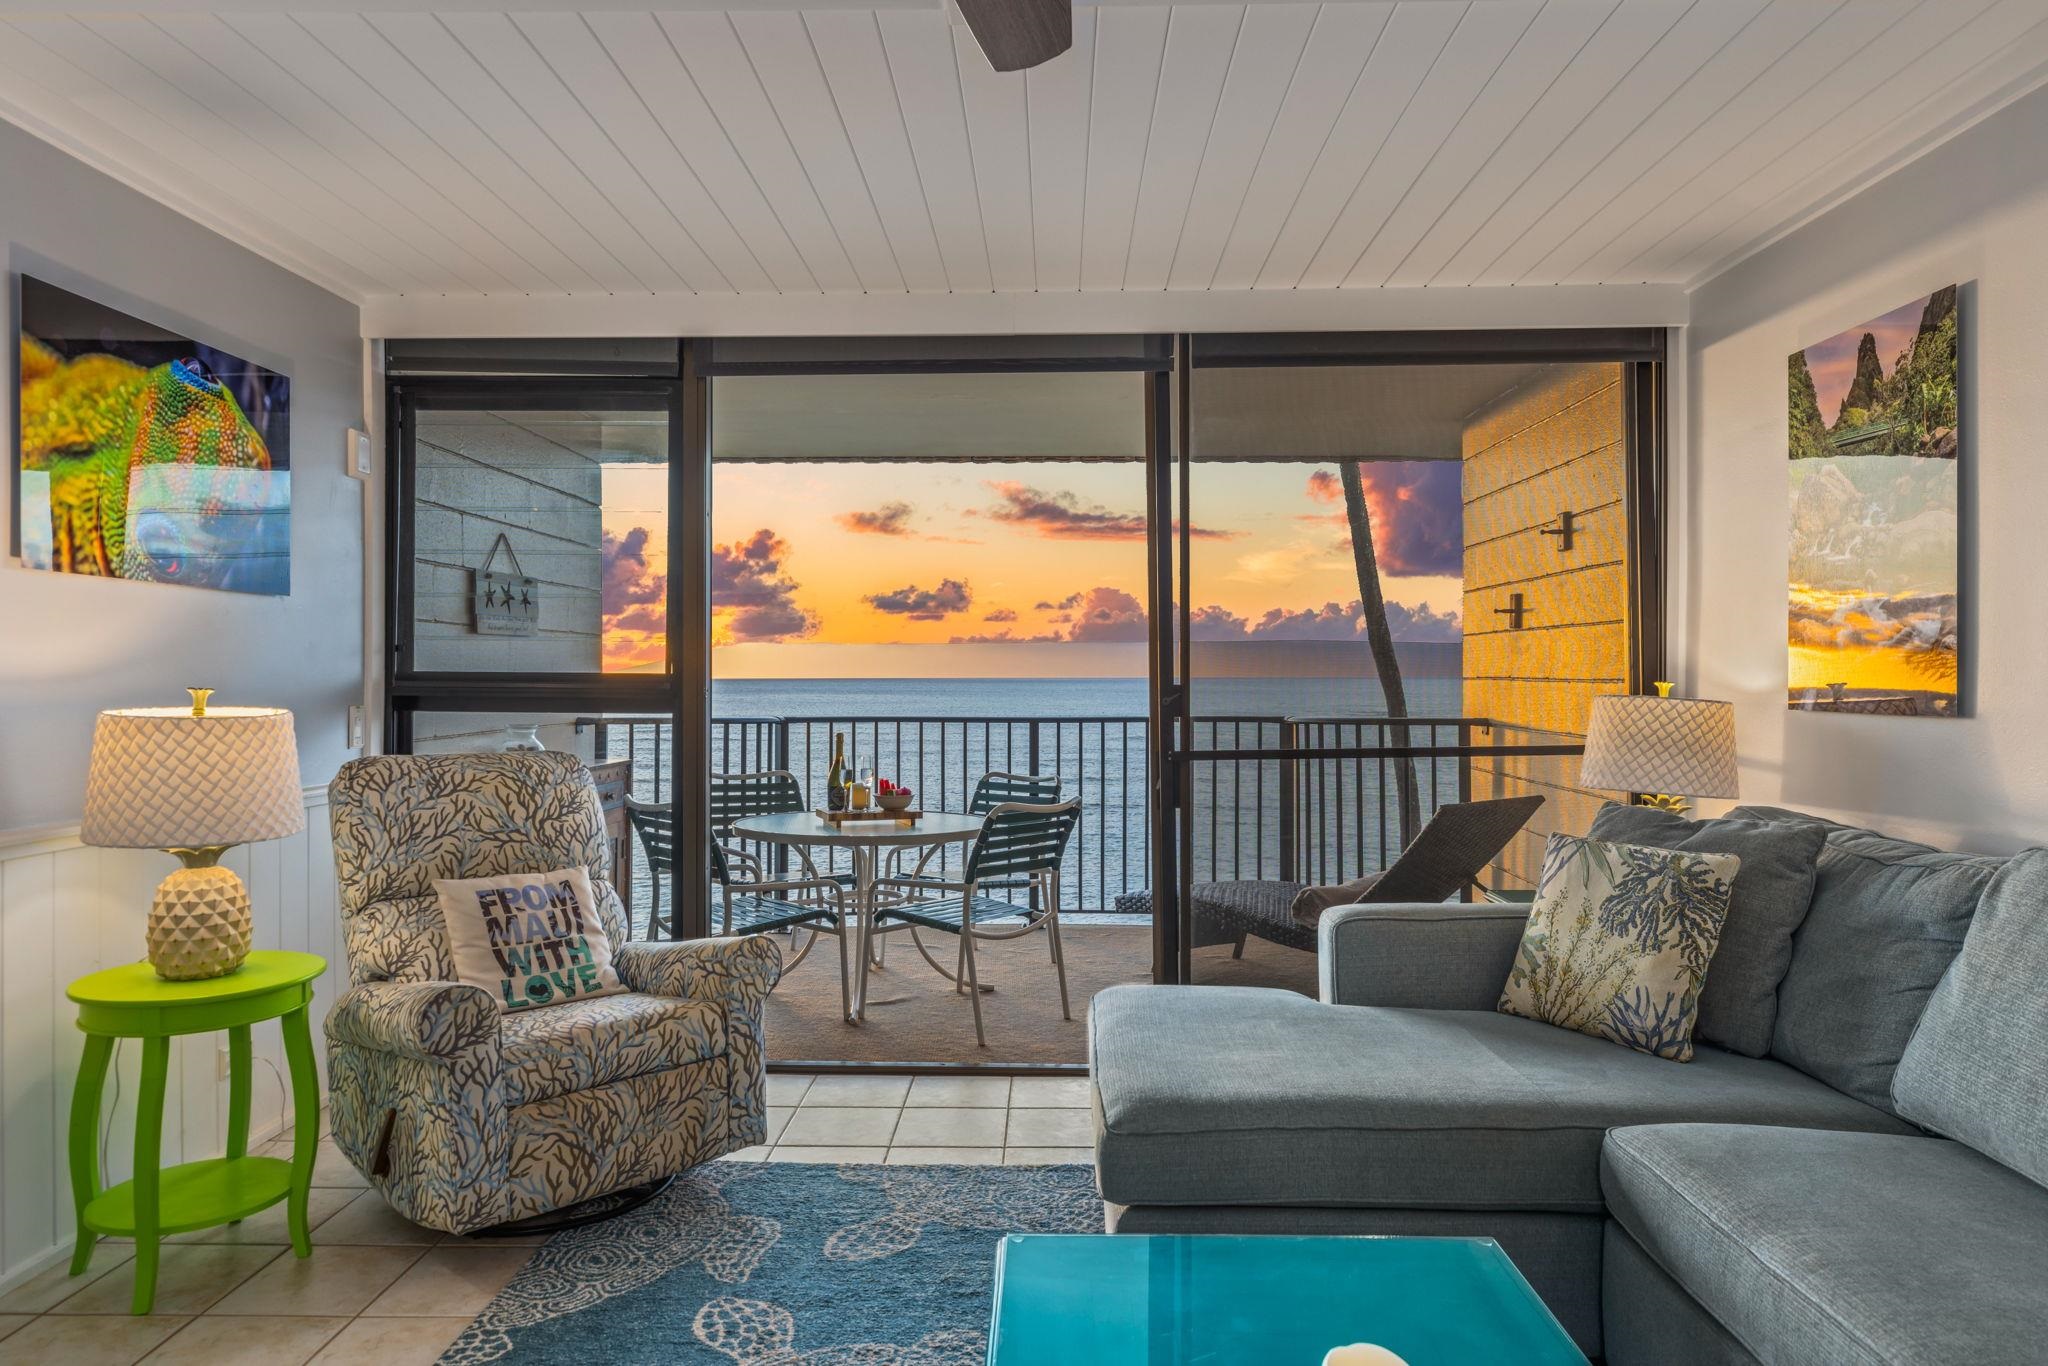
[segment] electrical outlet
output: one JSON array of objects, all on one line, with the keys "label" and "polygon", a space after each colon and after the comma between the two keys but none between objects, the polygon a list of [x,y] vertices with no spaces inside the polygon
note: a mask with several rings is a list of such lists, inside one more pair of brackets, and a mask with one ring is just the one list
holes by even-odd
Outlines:
[{"label": "electrical outlet", "polygon": [[364,708],[359,704],[352,704],[347,709],[347,748],[361,750],[365,744],[364,721]]},{"label": "electrical outlet", "polygon": [[348,430],[346,440],[346,471],[352,477],[363,480],[370,478],[372,470],[372,453],[370,437],[366,432],[352,428]]}]

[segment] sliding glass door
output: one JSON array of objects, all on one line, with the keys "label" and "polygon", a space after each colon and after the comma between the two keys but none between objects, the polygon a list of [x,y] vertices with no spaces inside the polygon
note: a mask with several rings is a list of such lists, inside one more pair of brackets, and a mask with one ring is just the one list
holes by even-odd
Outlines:
[{"label": "sliding glass door", "polygon": [[1547,831],[1584,829],[1602,795],[1577,787],[1577,756],[1592,696],[1635,689],[1654,673],[1662,625],[1656,613],[1657,424],[1639,405],[1656,394],[1659,336],[1644,334],[1199,336],[1180,340],[1175,459],[1160,484],[1170,507],[1156,512],[1155,608],[1168,626],[1155,650],[1164,782],[1156,885],[1168,889],[1175,980],[1316,989],[1315,916],[1303,892],[1348,884],[1352,901],[1442,813],[1441,834],[1474,817],[1445,808],[1479,799],[1541,797],[1521,832],[1495,848],[1454,840],[1469,869],[1436,868],[1438,886],[1404,885],[1414,898],[1527,894]]}]

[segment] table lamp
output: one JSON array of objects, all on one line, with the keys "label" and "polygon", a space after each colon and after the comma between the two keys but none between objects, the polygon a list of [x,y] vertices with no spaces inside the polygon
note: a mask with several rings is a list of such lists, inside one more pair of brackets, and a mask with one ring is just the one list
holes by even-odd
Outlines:
[{"label": "table lamp", "polygon": [[282,708],[208,707],[211,689],[191,688],[191,707],[115,709],[100,713],[94,735],[81,837],[88,846],[163,849],[184,865],[165,878],[156,891],[147,924],[147,959],[165,980],[193,980],[221,976],[238,968],[251,949],[252,921],[247,889],[234,871],[218,864],[227,847],[294,834],[306,825],[292,715]]},{"label": "table lamp", "polygon": [[1685,815],[1690,809],[1683,797],[1733,798],[1738,795],[1733,706],[1729,702],[1671,697],[1671,683],[1658,682],[1656,695],[1604,695],[1593,699],[1580,772],[1581,787],[1642,793],[1641,804]]}]

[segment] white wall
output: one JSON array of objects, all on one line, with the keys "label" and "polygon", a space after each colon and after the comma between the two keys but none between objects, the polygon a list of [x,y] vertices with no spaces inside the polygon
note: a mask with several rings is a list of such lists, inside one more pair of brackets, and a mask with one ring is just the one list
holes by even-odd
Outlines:
[{"label": "white wall", "polygon": [[[1686,339],[1686,451],[1675,518],[1674,645],[1685,692],[1737,701],[1743,799],[1797,806],[1947,846],[2001,851],[2048,840],[2048,725],[2041,688],[2048,675],[2048,464],[2040,418],[2048,339],[2048,90],[2025,98],[1695,291]],[[1967,720],[1903,719],[1786,712],[1785,611],[1787,531],[1787,356],[1792,352],[1954,281],[1962,284],[1964,691]]]},{"label": "white wall", "polygon": [[[67,1248],[72,1230],[64,1159],[66,1116],[80,1040],[62,988],[78,974],[140,958],[149,892],[175,862],[159,852],[83,849],[75,837],[94,716],[104,706],[178,702],[188,682],[216,686],[219,701],[283,705],[295,712],[309,809],[305,834],[234,851],[229,860],[250,884],[258,944],[340,956],[323,786],[346,757],[346,707],[363,699],[363,490],[343,469],[343,432],[363,423],[363,351],[356,308],[135,193],[4,122],[0,126],[0,269],[32,275],[222,346],[292,376],[293,594],[285,599],[39,573],[0,558],[0,1288],[22,1278]],[[215,1037],[195,1036],[175,1049],[164,1141],[166,1162],[219,1154],[225,1139],[225,1085],[216,1081]],[[132,1046],[121,1052],[127,1099],[114,1115],[108,1153],[114,1177],[127,1175],[136,1062]],[[254,1132],[273,1132],[289,1110],[268,1068],[256,1064]],[[275,1025],[255,1030],[258,1056],[284,1069]],[[11,404],[0,404],[0,444],[15,445]],[[330,970],[314,1013],[321,1015],[337,974]],[[10,481],[0,478],[0,512],[13,497]]]}]

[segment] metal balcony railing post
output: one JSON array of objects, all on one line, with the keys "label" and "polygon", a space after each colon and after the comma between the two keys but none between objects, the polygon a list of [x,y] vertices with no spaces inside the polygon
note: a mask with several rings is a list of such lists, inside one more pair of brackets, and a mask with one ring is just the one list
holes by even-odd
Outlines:
[{"label": "metal balcony railing post", "polygon": [[[1281,881],[1291,882],[1296,880],[1298,865],[1296,845],[1297,837],[1298,769],[1296,760],[1290,757],[1280,760],[1279,787],[1279,876]],[[1296,724],[1290,719],[1283,718],[1280,722],[1280,748],[1290,750],[1297,746]]]}]

